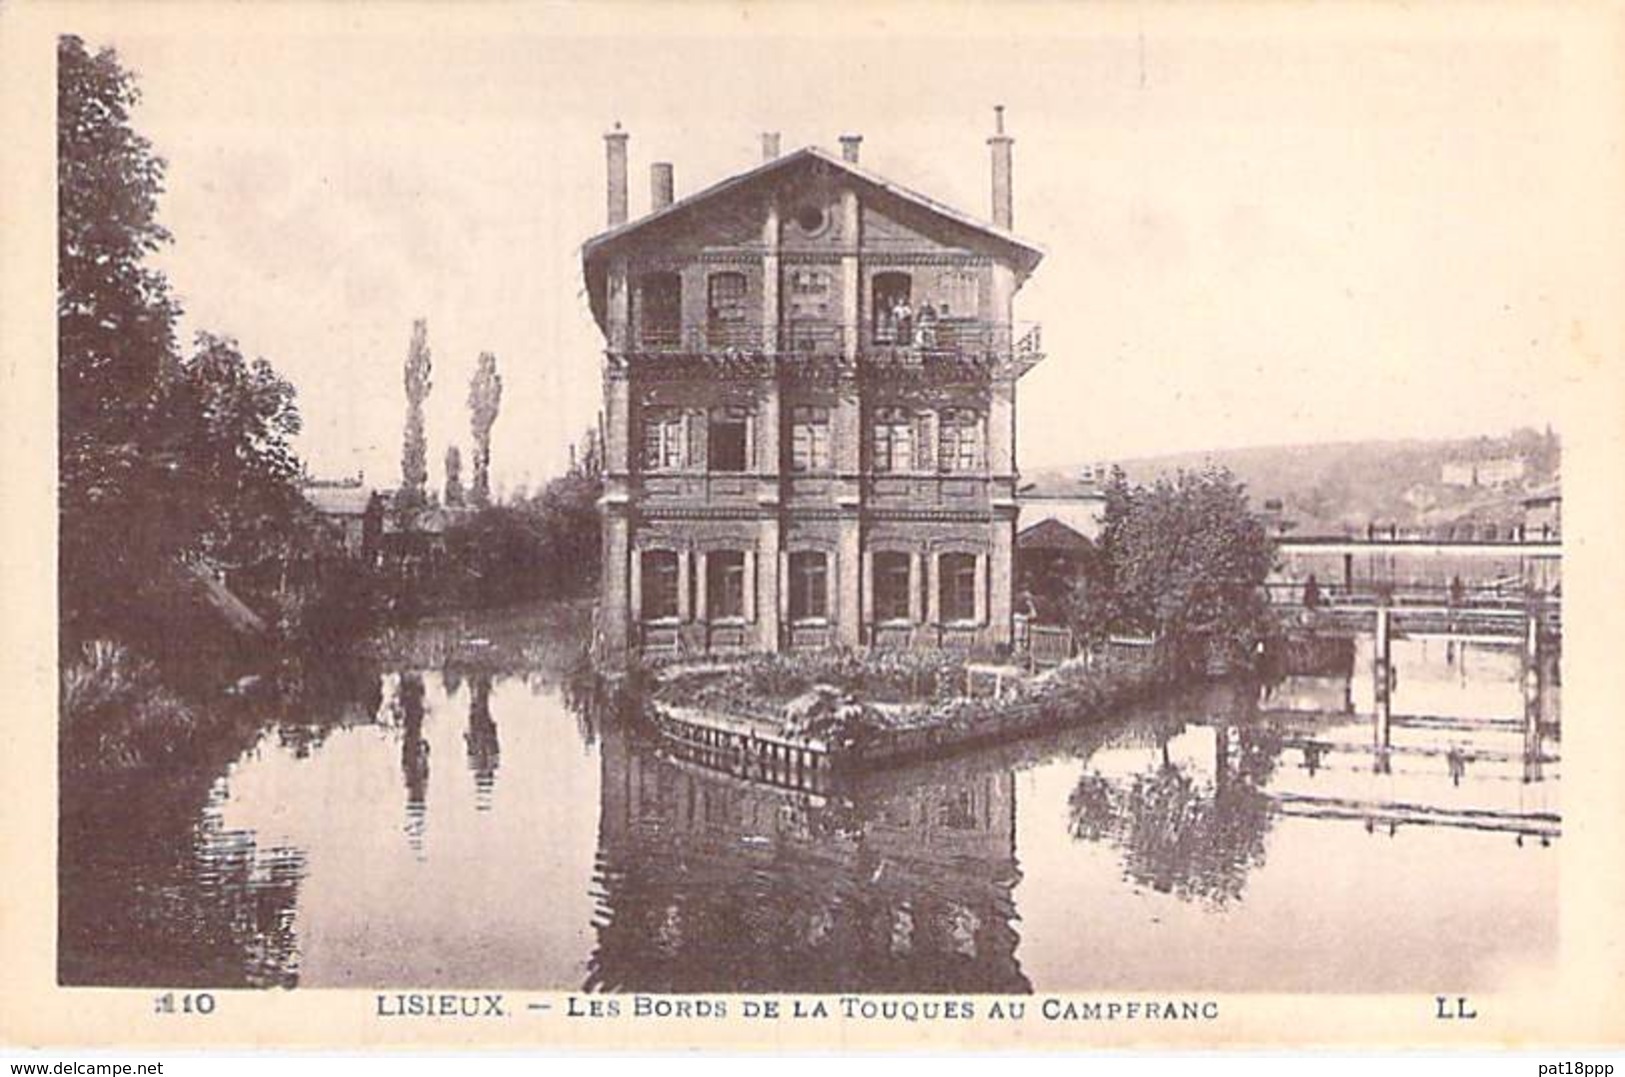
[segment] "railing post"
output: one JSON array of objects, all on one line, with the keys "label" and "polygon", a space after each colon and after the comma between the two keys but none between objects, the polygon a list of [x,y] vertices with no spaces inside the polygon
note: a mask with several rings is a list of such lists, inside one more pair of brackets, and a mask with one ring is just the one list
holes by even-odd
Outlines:
[{"label": "railing post", "polygon": [[1391,692],[1393,685],[1391,666],[1391,611],[1386,604],[1379,604],[1375,612],[1376,617],[1373,666],[1375,716],[1374,733],[1375,745],[1379,752],[1379,762],[1384,759],[1391,742]]}]

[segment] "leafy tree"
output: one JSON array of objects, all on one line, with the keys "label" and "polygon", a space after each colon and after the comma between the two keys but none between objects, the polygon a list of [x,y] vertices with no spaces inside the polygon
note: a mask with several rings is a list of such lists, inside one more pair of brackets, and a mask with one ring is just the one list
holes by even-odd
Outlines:
[{"label": "leafy tree", "polygon": [[562,594],[576,592],[593,585],[598,579],[601,555],[601,532],[598,500],[602,492],[602,482],[596,475],[574,474],[552,479],[532,504],[540,517],[547,558],[544,571],[551,593]]},{"label": "leafy tree", "polygon": [[1174,480],[1161,479],[1149,486],[1131,487],[1119,471],[1109,483],[1100,544],[1104,566],[1099,577],[1080,582],[1075,607],[1081,634],[1095,637],[1107,630],[1155,635],[1164,645],[1164,651],[1181,669],[1216,654],[1232,661],[1244,658],[1270,625],[1262,584],[1273,562],[1273,549],[1263,524],[1249,509],[1244,486],[1225,469],[1211,467],[1200,471],[1181,471]]},{"label": "leafy tree", "polygon": [[185,559],[199,558],[240,578],[281,576],[296,549],[313,541],[319,533],[296,489],[300,468],[290,442],[300,428],[293,387],[264,360],[246,361],[234,340],[199,333],[192,356],[182,360],[174,336],[179,310],[164,278],[146,259],[171,238],[156,218],[165,165],[129,122],[139,95],[133,78],[108,48],[92,54],[78,37],[66,36],[58,44],[60,584],[63,647],[90,636],[107,636],[162,649],[195,610],[196,579],[178,569]]},{"label": "leafy tree", "polygon": [[461,477],[462,465],[460,450],[458,446],[454,444],[447,447],[444,461],[445,479],[444,500],[447,507],[462,507],[465,503],[465,493]]},{"label": "leafy tree", "polygon": [[425,432],[423,406],[431,390],[432,359],[427,339],[426,319],[414,320],[408,353],[404,365],[404,384],[407,400],[407,409],[403,441],[402,478],[399,507],[414,508],[426,504],[427,468],[427,445]]},{"label": "leafy tree", "polygon": [[234,339],[199,331],[192,355],[179,365],[168,386],[164,403],[167,432],[187,478],[188,505],[194,512],[195,549],[220,567],[250,576],[272,571],[287,563],[310,538],[312,527],[297,487],[301,467],[291,443],[302,427],[294,387],[263,358],[246,361]]},{"label": "leafy tree", "polygon": [[502,380],[496,369],[496,358],[491,352],[481,352],[475,373],[471,381],[468,400],[474,446],[473,474],[471,489],[471,497],[474,504],[482,507],[490,504],[490,480],[489,476],[491,431],[499,413],[502,391]]},{"label": "leafy tree", "polygon": [[131,126],[130,114],[140,98],[136,83],[110,48],[92,54],[80,38],[70,35],[58,39],[58,251],[60,571],[64,638],[100,632],[126,620],[142,598],[134,585],[152,577],[152,567],[185,545],[187,534],[150,507],[177,492],[176,463],[155,453],[153,424],[165,373],[174,356],[174,323],[180,312],[162,275],[146,259],[172,238],[157,219],[157,201],[163,190],[164,162]]}]

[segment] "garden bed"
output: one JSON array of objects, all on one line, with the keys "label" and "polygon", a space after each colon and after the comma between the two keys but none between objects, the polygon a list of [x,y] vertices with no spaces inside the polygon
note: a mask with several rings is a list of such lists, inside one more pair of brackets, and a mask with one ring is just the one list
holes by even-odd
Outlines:
[{"label": "garden bed", "polygon": [[653,671],[648,700],[657,729],[713,730],[746,753],[760,740],[813,750],[835,768],[863,768],[895,760],[938,754],[965,746],[1004,740],[1094,719],[1152,692],[1163,683],[1146,656],[1124,656],[1108,648],[1039,675],[1012,679],[995,698],[965,695],[965,661],[954,656],[935,654],[866,655],[853,652],[833,652],[807,656],[761,655],[701,665],[668,664]]}]

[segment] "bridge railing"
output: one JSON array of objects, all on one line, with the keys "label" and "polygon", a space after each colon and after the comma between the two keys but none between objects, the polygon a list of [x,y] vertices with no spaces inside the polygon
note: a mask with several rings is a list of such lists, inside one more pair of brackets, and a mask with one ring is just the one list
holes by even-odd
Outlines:
[{"label": "bridge railing", "polygon": [[[1367,583],[1351,586],[1317,582],[1318,599],[1314,604],[1322,607],[1377,606],[1413,606],[1450,607],[1463,610],[1484,609],[1524,609],[1532,605],[1546,605],[1558,602],[1558,595],[1524,587],[1522,583],[1468,586],[1459,588],[1450,585],[1416,584],[1375,585]],[[1310,608],[1306,600],[1306,583],[1302,581],[1269,581],[1265,585],[1271,604],[1280,607]]]}]

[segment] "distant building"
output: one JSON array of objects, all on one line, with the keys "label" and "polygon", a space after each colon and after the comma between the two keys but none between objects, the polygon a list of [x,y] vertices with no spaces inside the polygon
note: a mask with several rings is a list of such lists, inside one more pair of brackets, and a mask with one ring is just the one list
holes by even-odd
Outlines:
[{"label": "distant building", "polygon": [[382,530],[384,499],[380,493],[367,487],[360,478],[331,481],[312,481],[305,484],[301,491],[305,499],[337,536],[346,555],[355,559],[369,562],[374,559]]},{"label": "distant building", "polygon": [[1036,329],[1012,322],[1014,297],[1043,255],[1011,233],[1011,143],[1000,116],[991,139],[993,221],[978,220],[859,167],[859,136],[844,136],[839,156],[811,146],[780,156],[776,135],[763,136],[763,163],[677,201],[670,164],[652,166],[651,213],[628,221],[625,132],[607,134],[609,228],[583,246],[586,293],[605,342],[603,556],[598,635],[605,656],[652,650],[698,653],[826,647],[994,649],[1010,645],[1016,504],[1015,415],[1017,380],[1042,357]]},{"label": "distant building", "polygon": [[1560,484],[1556,481],[1533,492],[1523,499],[1523,535],[1528,541],[1553,540],[1561,538],[1561,497]]},{"label": "distant building", "polygon": [[399,509],[395,503],[399,492],[393,491],[379,495],[381,527],[378,539],[376,560],[382,565],[395,571],[411,575],[431,574],[440,569],[446,560],[448,531],[456,521],[468,513],[431,504],[408,510]]},{"label": "distant building", "polygon": [[1017,492],[1019,533],[1025,533],[1047,520],[1054,520],[1091,542],[1099,536],[1106,506],[1105,473],[1100,468],[1089,468],[1075,478],[1039,479],[1022,485]]},{"label": "distant building", "polygon": [[1475,460],[1446,462],[1441,467],[1441,482],[1445,485],[1464,487],[1484,487],[1504,485],[1520,481],[1524,478],[1527,470],[1526,462],[1522,456],[1513,456]]}]

